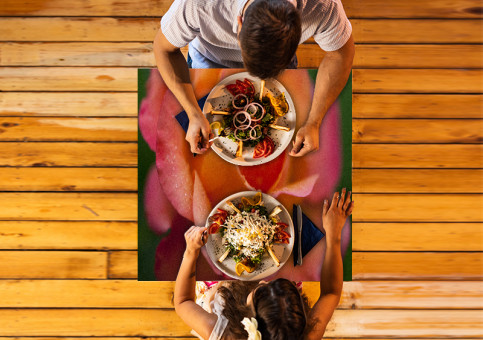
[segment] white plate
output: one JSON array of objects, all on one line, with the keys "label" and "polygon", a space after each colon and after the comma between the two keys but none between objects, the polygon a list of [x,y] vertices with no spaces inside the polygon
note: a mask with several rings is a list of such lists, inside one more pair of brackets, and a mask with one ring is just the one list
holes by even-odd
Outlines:
[{"label": "white plate", "polygon": [[[295,127],[296,115],[293,102],[288,92],[281,83],[274,79],[267,79],[266,81],[264,93],[271,92],[272,95],[277,96],[284,93],[289,106],[289,111],[282,117],[277,120],[277,125],[286,126],[290,128],[288,132],[270,129],[268,134],[274,142],[275,146],[275,150],[272,154],[265,158],[253,158],[253,147],[244,147],[243,158],[236,158],[237,143],[225,137],[217,138],[212,145],[212,149],[223,159],[231,163],[242,166],[251,166],[266,163],[276,158],[287,148],[293,136]],[[223,116],[209,114],[213,110],[225,110],[234,97],[226,90],[225,85],[234,84],[237,79],[242,81],[246,78],[252,82],[255,88],[255,93],[259,93],[261,81],[259,78],[252,76],[247,72],[242,72],[227,77],[217,84],[209,94],[203,107],[203,111],[210,123],[223,120]]]},{"label": "white plate", "polygon": [[[208,254],[211,260],[217,268],[230,277],[241,280],[260,280],[277,272],[289,258],[293,248],[294,242],[294,228],[291,217],[286,208],[282,205],[274,198],[266,194],[262,194],[262,200],[269,213],[275,206],[280,206],[282,210],[278,215],[281,221],[288,224],[286,231],[291,235],[288,244],[273,244],[272,247],[274,253],[280,262],[280,266],[277,267],[269,254],[265,252],[260,263],[252,273],[243,272],[241,276],[237,275],[235,269],[236,263],[232,257],[228,257],[221,264],[218,260],[225,251],[225,249],[222,244],[222,236],[218,233],[209,235],[208,240],[205,246]],[[252,198],[257,192],[255,191],[247,191],[234,194],[226,198],[216,205],[208,216],[215,214],[219,208],[229,211],[233,211],[226,203],[228,200],[236,204],[240,202],[242,197]],[[206,222],[206,226],[210,226],[209,217]]]}]

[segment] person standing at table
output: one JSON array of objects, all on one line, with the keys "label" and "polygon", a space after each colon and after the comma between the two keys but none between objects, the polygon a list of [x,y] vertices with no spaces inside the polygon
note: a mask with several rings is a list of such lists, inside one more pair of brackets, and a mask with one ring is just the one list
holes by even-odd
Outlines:
[{"label": "person standing at table", "polygon": [[192,226],[185,234],[186,248],[176,280],[173,299],[175,310],[184,322],[194,330],[196,335],[203,339],[246,339],[248,334],[248,340],[273,339],[281,340],[288,339],[321,339],[340,299],[343,285],[343,268],[341,252],[341,232],[347,218],[351,215],[354,205],[351,199],[351,193],[343,189],[341,194],[335,192],[331,202],[324,201],[322,217],[327,246],[320,277],[320,296],[311,309],[308,307],[307,300],[299,291],[295,284],[285,279],[279,279],[269,282],[261,281],[258,285],[248,281],[220,282],[199,300],[195,296],[196,272],[196,263],[202,247],[206,241],[205,232],[208,228]]},{"label": "person standing at table", "polygon": [[[354,45],[351,26],[339,0],[175,0],[161,20],[161,27],[154,40],[154,50],[158,69],[166,84],[176,97],[187,114],[190,122],[186,137],[193,153],[203,153],[208,149],[211,129],[198,104],[189,77],[188,66],[195,68],[245,68],[253,75],[263,79],[277,76],[284,68],[297,68],[297,59],[295,53],[298,45],[312,37],[322,49],[327,52],[319,66],[312,105],[307,119],[297,133],[290,155],[297,157],[319,149],[319,128],[325,114],[345,85],[351,70],[354,53]],[[179,49],[189,44],[188,63]]]}]

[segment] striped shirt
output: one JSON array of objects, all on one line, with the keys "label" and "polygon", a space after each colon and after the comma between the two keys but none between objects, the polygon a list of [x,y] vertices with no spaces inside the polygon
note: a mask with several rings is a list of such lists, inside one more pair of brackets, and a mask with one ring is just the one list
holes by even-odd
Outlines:
[{"label": "striped shirt", "polygon": [[[192,68],[208,68],[219,67],[242,68],[243,64],[241,52],[237,39],[238,24],[237,17],[241,15],[244,7],[248,0],[175,0],[165,15],[161,18],[161,28],[164,35],[171,44],[180,48],[189,44],[189,52],[193,61]],[[340,0],[298,0],[298,8],[301,14],[302,33],[300,44],[312,37],[324,51],[333,51],[342,47],[350,37],[352,30],[351,24],[347,18]]]}]

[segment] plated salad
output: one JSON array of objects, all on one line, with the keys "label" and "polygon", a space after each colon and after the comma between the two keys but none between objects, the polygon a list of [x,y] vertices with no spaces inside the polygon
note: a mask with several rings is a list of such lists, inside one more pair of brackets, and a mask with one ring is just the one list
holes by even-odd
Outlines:
[{"label": "plated salad", "polygon": [[289,108],[287,101],[283,93],[275,97],[268,91],[264,96],[264,81],[262,80],[261,88],[259,93],[255,93],[255,88],[253,84],[250,80],[245,78],[244,80],[236,80],[235,83],[228,84],[224,87],[232,96],[232,100],[225,109],[212,111],[211,114],[223,115],[223,120],[212,123],[212,128],[217,129],[219,137],[226,137],[238,144],[236,155],[241,157],[244,147],[254,147],[253,154],[253,158],[259,158],[266,157],[273,153],[275,149],[275,143],[269,135],[269,130],[274,129],[285,131],[290,131],[290,129],[284,126],[277,125],[277,119],[283,116],[288,112]]},{"label": "plated salad", "polygon": [[272,249],[272,245],[276,243],[284,243],[288,244],[291,235],[285,231],[288,225],[280,220],[277,215],[282,211],[277,205],[271,212],[268,212],[262,200],[262,195],[259,191],[253,198],[242,197],[240,201],[235,204],[227,200],[227,205],[231,207],[232,211],[223,210],[218,208],[216,213],[209,217],[210,225],[208,230],[209,234],[219,234],[222,238],[222,246],[225,247],[225,251],[218,261],[222,262],[228,257],[232,257],[236,263],[235,270],[238,277],[245,271],[251,274],[262,260],[263,255],[267,252],[278,267],[280,263]]}]

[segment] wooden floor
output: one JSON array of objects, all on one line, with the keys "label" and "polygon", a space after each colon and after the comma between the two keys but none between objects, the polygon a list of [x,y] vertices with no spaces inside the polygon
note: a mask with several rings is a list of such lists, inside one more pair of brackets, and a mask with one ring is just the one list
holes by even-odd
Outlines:
[{"label": "wooden floor", "polygon": [[[1,0],[0,11],[0,340],[15,337],[21,339],[98,337],[104,340],[147,337],[190,338],[189,329],[176,317],[171,304],[173,283],[137,282],[137,67],[155,67],[151,42],[170,1],[139,0]],[[345,284],[342,302],[328,328],[328,338],[478,338],[482,336],[483,208],[482,31],[482,6],[479,0],[391,0],[344,0],[344,5],[353,25],[356,48],[353,77],[353,187],[356,209],[353,218],[353,281]],[[298,49],[301,67],[316,67],[324,54],[310,41]],[[316,295],[316,283],[305,284],[309,296]]]}]

